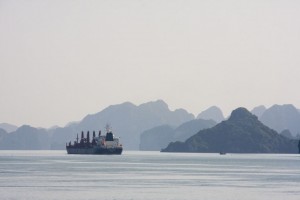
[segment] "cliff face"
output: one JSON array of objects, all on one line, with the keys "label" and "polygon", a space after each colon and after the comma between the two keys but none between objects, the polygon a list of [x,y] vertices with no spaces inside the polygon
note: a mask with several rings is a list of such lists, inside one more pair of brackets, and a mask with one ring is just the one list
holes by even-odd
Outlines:
[{"label": "cliff face", "polygon": [[217,152],[240,153],[298,153],[297,141],[286,138],[280,135],[275,131],[269,128],[260,122],[257,117],[244,108],[239,108],[233,111],[229,119],[220,123],[212,128],[200,131],[195,135],[191,137],[185,142],[180,142],[170,143],[167,148],[163,149],[164,152]]}]

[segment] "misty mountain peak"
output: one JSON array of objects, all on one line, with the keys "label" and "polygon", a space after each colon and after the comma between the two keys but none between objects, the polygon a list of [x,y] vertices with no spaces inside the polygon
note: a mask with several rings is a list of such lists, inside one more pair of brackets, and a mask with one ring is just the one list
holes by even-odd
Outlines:
[{"label": "misty mountain peak", "polygon": [[255,115],[259,118],[260,118],[267,109],[266,108],[264,105],[259,105],[261,106],[254,107],[251,111],[251,113]]},{"label": "misty mountain peak", "polygon": [[162,100],[158,100],[156,101],[152,101],[139,105],[140,108],[157,109],[162,110],[169,110],[167,103]]},{"label": "misty mountain peak", "polygon": [[14,125],[6,123],[0,123],[0,128],[4,129],[5,131],[9,133],[14,131],[17,130],[18,127]]},{"label": "misty mountain peak", "polygon": [[238,108],[232,111],[231,115],[229,119],[231,121],[243,120],[247,119],[251,119],[258,120],[257,116],[254,115],[249,112],[246,108],[245,108],[242,107]]},{"label": "misty mountain peak", "polygon": [[286,104],[280,105],[276,104],[274,105],[269,109],[278,110],[293,111],[293,112],[297,110],[294,105],[290,104]]},{"label": "misty mountain peak", "polygon": [[276,104],[271,107],[262,115],[262,119],[269,115],[273,116],[274,118],[274,115],[278,115],[278,117],[283,118],[284,118],[288,117],[292,119],[293,118],[299,118],[300,116],[298,111],[297,108],[293,107],[295,106],[291,104],[278,105]]},{"label": "misty mountain peak", "polygon": [[17,131],[21,131],[19,130],[24,131],[35,129],[29,125],[23,125],[17,129]]},{"label": "misty mountain peak", "polygon": [[213,120],[217,122],[220,122],[224,120],[224,117],[222,112],[221,109],[216,106],[212,106],[207,109],[201,112],[197,117],[197,119],[200,119]]},{"label": "misty mountain peak", "polygon": [[195,116],[193,114],[189,113],[184,109],[181,108],[179,109],[174,110],[174,113],[176,113],[180,115],[180,114],[185,115],[190,115],[193,119]]}]

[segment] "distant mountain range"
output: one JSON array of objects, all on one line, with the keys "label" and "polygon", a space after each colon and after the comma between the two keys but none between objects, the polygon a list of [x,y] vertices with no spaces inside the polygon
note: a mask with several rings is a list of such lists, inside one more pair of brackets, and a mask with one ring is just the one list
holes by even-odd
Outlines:
[{"label": "distant mountain range", "polygon": [[124,103],[119,105],[111,106],[98,113],[91,115],[86,116],[77,126],[77,130],[96,130],[103,129],[106,123],[110,123],[117,136],[121,137],[121,140],[124,146],[128,149],[137,150],[139,147],[140,140],[140,135],[143,131],[160,125],[167,124],[173,126],[177,126],[187,121],[193,120],[195,116],[182,109],[179,109],[174,111],[170,111],[167,104],[159,99],[159,101],[146,103],[141,105],[137,106],[131,103]]},{"label": "distant mountain range", "polygon": [[195,119],[184,123],[179,126],[176,128],[174,128],[168,125],[158,126],[143,132],[141,135],[140,144],[140,150],[148,150],[160,151],[161,149],[166,147],[170,142],[175,141],[184,141],[201,130],[204,129],[213,127],[217,123],[212,120]]},{"label": "distant mountain range", "polygon": [[24,125],[15,131],[5,135],[5,136],[1,138],[0,143],[0,149],[6,149],[25,150],[45,150],[50,149],[50,144],[49,135],[45,129],[38,129],[25,125]]},{"label": "distant mountain range", "polygon": [[[29,126],[21,127],[15,131],[3,137],[0,142],[0,149],[13,149],[26,148],[30,149],[34,148],[47,149],[65,149],[65,143],[75,139],[77,133],[91,131],[89,132],[103,130],[107,122],[110,123],[116,136],[120,137],[124,147],[128,150],[138,150],[140,142],[140,134],[146,130],[160,125],[167,124],[176,127],[183,123],[194,119],[194,115],[189,113],[183,109],[179,109],[174,111],[170,111],[167,104],[161,100],[158,101],[145,103],[138,106],[128,102],[122,104],[110,106],[98,113],[88,115],[79,122],[69,124],[68,126],[61,128],[54,127],[48,130],[42,129],[37,129]],[[40,133],[42,137],[37,137],[38,133]],[[25,138],[18,140],[18,137]],[[47,142],[43,141],[43,137]],[[26,137],[29,140],[25,140]],[[32,143],[31,146],[28,144]]]},{"label": "distant mountain range", "polygon": [[166,152],[212,152],[216,153],[220,152],[235,153],[297,153],[298,149],[297,145],[298,141],[289,139],[280,135],[275,131],[269,128],[259,121],[257,117],[244,108],[238,108],[232,112],[230,118],[209,129],[202,130],[184,142],[171,142],[166,148],[161,151]]},{"label": "distant mountain range", "polygon": [[[13,125],[2,123],[0,127],[0,149],[65,149],[65,143],[76,138],[76,134],[82,132],[104,130],[106,123],[110,123],[116,136],[121,137],[121,141],[126,150],[158,150],[167,146],[169,142],[180,141],[184,141],[202,129],[209,128],[215,125],[211,120],[218,122],[224,121],[224,117],[222,112],[218,107],[214,106],[209,108],[198,115],[196,121],[194,116],[183,109],[179,109],[174,111],[169,110],[168,105],[161,100],[145,103],[138,106],[128,102],[116,105],[112,105],[97,113],[88,115],[78,122],[72,122],[64,127],[53,127],[49,129],[37,128],[26,126],[17,127]],[[299,134],[300,126],[300,112],[293,105],[275,105],[268,109],[263,106],[260,106],[252,110],[259,118],[262,122],[272,128],[286,137],[290,137],[289,132],[294,139]]]}]

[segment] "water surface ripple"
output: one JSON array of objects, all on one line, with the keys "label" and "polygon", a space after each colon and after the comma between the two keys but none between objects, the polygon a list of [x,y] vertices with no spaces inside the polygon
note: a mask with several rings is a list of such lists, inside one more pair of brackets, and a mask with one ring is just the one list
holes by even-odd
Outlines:
[{"label": "water surface ripple", "polygon": [[300,195],[300,156],[285,154],[228,154],[224,155],[214,154],[195,154],[125,151],[123,155],[106,156],[102,155],[69,155],[64,151],[0,151],[0,199],[7,199],[30,200],[34,199],[49,200],[57,199],[76,200],[82,199],[121,200],[141,199],[146,200],[181,200],[185,199],[192,200],[206,199],[223,200],[253,200],[257,199],[288,200],[298,200]]}]

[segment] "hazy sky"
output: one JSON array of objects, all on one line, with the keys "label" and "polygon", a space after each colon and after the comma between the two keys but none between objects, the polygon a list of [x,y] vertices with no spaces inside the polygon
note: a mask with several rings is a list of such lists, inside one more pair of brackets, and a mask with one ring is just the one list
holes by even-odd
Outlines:
[{"label": "hazy sky", "polygon": [[80,120],[87,114],[97,112],[110,105],[129,101],[135,104],[161,99],[167,102],[171,109],[184,108],[195,115],[212,105],[218,106],[228,115],[232,109],[241,106],[251,109],[256,106],[291,103],[300,109],[300,0],[292,0],[154,0],[28,0],[24,1],[0,0],[0,121],[18,125],[29,124],[34,126],[49,127],[56,124],[63,126],[69,121]]}]

